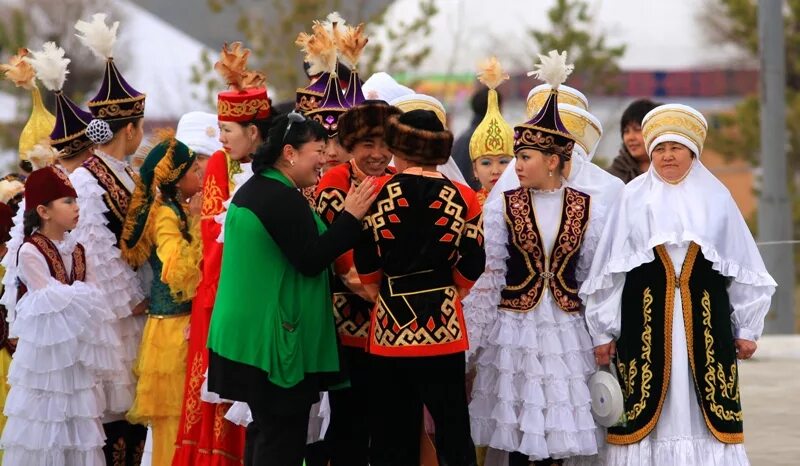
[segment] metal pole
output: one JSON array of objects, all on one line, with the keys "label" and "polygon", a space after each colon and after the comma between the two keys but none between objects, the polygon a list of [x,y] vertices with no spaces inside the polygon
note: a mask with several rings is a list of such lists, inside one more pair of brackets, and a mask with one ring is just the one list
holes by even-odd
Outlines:
[{"label": "metal pole", "polygon": [[[788,175],[785,94],[785,51],[783,10],[784,2],[780,0],[759,0],[758,5],[758,23],[760,46],[761,75],[760,112],[761,165],[763,173],[758,209],[759,241],[784,241],[793,239],[792,209],[787,188]],[[778,284],[765,325],[765,333],[794,333],[794,316],[795,264],[792,244],[778,244],[760,248],[767,267]]]}]

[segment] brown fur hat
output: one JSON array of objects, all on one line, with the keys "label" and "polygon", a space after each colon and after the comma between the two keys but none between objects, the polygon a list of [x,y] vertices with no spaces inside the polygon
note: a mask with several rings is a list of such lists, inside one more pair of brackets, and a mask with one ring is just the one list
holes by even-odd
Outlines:
[{"label": "brown fur hat", "polygon": [[356,143],[362,140],[375,137],[385,137],[387,120],[390,116],[402,114],[399,109],[381,100],[367,100],[362,103],[347,110],[338,120],[338,139],[343,148],[349,152],[353,149]]},{"label": "brown fur hat", "polygon": [[404,158],[410,162],[426,165],[440,165],[446,163],[450,157],[454,138],[452,132],[446,130],[434,112],[427,110],[413,110],[398,116],[393,116],[388,119],[386,139],[391,150],[404,153]]}]

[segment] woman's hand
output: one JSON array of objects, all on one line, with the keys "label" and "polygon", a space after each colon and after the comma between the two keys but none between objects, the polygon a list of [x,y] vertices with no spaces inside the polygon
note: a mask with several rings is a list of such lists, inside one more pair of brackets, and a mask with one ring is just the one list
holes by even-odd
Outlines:
[{"label": "woman's hand", "polygon": [[344,202],[344,210],[352,215],[359,220],[363,218],[377,196],[377,192],[374,177],[368,177],[357,187],[351,186],[350,190]]},{"label": "woman's hand", "polygon": [[754,341],[743,339],[735,339],[735,345],[737,354],[737,358],[742,360],[746,360],[751,358],[755,352],[757,348],[757,343]]},{"label": "woman's hand", "polygon": [[616,352],[616,343],[612,340],[611,342],[595,347],[594,350],[596,362],[599,366],[603,366],[610,365],[611,361]]},{"label": "woman's hand", "polygon": [[202,194],[198,193],[191,197],[188,203],[188,210],[190,215],[194,217],[201,215],[202,207]]},{"label": "woman's hand", "polygon": [[146,314],[150,305],[150,301],[149,299],[145,299],[145,300],[139,303],[132,311],[132,315],[136,316]]}]

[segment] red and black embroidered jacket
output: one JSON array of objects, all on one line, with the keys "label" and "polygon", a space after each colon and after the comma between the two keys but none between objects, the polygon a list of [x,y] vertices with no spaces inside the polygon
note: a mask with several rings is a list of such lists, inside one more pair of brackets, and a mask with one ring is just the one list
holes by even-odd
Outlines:
[{"label": "red and black embroidered jacket", "polygon": [[507,247],[509,255],[507,262],[506,286],[501,293],[500,308],[521,312],[527,312],[533,310],[541,300],[545,289],[549,288],[558,306],[566,312],[580,311],[581,301],[578,295],[578,284],[575,276],[578,260],[578,255],[589,219],[590,196],[579,191],[569,188],[564,188],[561,221],[552,251],[546,251],[533,209],[531,195],[528,189],[519,188],[504,193],[505,209],[505,217],[508,233]]},{"label": "red and black embroidered jacket", "polygon": [[372,311],[368,351],[373,354],[388,356],[427,356],[457,353],[468,349],[466,329],[457,287],[470,288],[484,270],[485,256],[483,246],[482,213],[476,194],[471,188],[449,180],[437,173],[410,173],[406,171],[387,180],[366,218],[370,239],[355,247],[355,263],[363,284],[380,284],[379,300]]},{"label": "red and black embroidered jacket", "polygon": [[[101,188],[105,191],[103,198],[108,210],[105,215],[108,221],[108,227],[114,234],[118,242],[120,240],[125,219],[132,194],[114,172],[99,156],[92,155],[81,165],[88,170],[96,179]],[[126,171],[132,179],[136,180],[136,174],[127,166]]]},{"label": "red and black embroidered jacket", "polygon": [[[354,266],[352,250],[337,259],[335,266],[336,276],[332,281],[331,287],[333,292],[335,324],[343,346],[366,348],[369,329],[369,317],[373,304],[367,301],[351,291],[338,276],[347,274]],[[316,194],[316,210],[325,224],[330,226],[344,209],[344,200],[352,185],[360,184],[360,172],[352,160],[335,167],[326,172],[317,185]],[[392,174],[391,169],[387,169],[387,174]]]}]

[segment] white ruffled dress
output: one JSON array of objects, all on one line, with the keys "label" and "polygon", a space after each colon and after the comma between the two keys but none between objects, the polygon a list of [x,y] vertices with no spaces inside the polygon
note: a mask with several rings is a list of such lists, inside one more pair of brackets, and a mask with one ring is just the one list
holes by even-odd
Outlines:
[{"label": "white ruffled dress", "polygon": [[[107,193],[99,184],[94,176],[84,167],[79,167],[70,175],[70,179],[78,195],[78,202],[80,209],[80,221],[73,235],[86,249],[87,265],[90,269],[100,270],[97,283],[112,313],[117,317],[116,328],[122,340],[122,357],[125,367],[104,381],[104,388],[107,402],[105,423],[124,419],[124,414],[132,405],[136,385],[136,381],[132,368],[138,352],[146,316],[132,316],[131,311],[145,299],[138,274],[123,259],[114,234],[108,229],[105,214],[108,210],[103,197]],[[95,152],[109,167],[131,193],[135,187],[135,182],[125,170],[127,163],[120,161],[100,152]]]},{"label": "white ruffled dress", "polygon": [[[566,313],[557,306],[549,289],[545,288],[544,295],[535,309],[525,313],[514,312],[500,308],[500,294],[506,283],[508,235],[505,220],[504,197],[495,197],[484,206],[486,269],[464,301],[464,306],[471,346],[467,354],[469,367],[477,369],[470,406],[472,436],[476,444],[510,452],[519,452],[529,455],[532,460],[578,457],[581,462],[593,462],[590,456],[598,453],[598,433],[590,411],[591,400],[587,384],[588,379],[596,370],[592,344],[582,313]],[[545,250],[550,254],[559,227],[564,188],[549,192],[533,192],[534,210]],[[578,279],[587,272],[593,250],[603,226],[591,214],[579,256]]]},{"label": "white ruffled dress", "polygon": [[[51,276],[45,257],[32,244],[23,244],[19,249],[18,277],[27,287],[27,293],[16,303],[17,314],[10,330],[11,336],[19,338],[16,351],[10,367],[8,381],[11,387],[4,410],[8,420],[0,440],[4,453],[3,465],[71,466],[104,465],[103,447],[105,438],[101,422],[106,401],[100,381],[122,368],[120,357],[121,342],[112,324],[115,319],[98,289],[92,284],[94,277],[88,267],[86,282],[77,281],[71,285],[63,284]],[[68,234],[63,241],[55,242],[67,271],[72,269],[72,253],[77,243]]]}]

